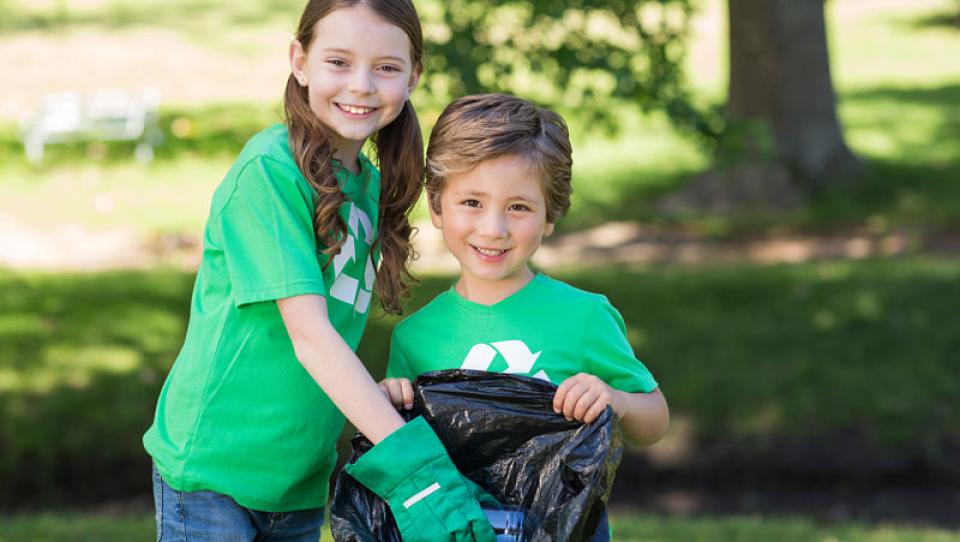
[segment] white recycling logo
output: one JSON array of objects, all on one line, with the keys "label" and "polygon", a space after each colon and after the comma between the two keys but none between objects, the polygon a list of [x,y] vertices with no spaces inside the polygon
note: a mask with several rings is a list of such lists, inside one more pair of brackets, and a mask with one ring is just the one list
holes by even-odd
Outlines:
[{"label": "white recycling logo", "polygon": [[368,253],[363,280],[363,288],[360,287],[360,280],[343,273],[345,265],[356,259],[356,239],[359,238],[370,247],[374,242],[374,233],[372,223],[369,217],[352,203],[349,203],[348,228],[347,238],[342,247],[340,253],[335,256],[333,261],[335,279],[329,291],[331,297],[352,305],[355,311],[362,314],[368,310],[376,274],[371,257]]},{"label": "white recycling logo", "polygon": [[[470,349],[460,368],[487,371],[499,353],[507,364],[507,368],[503,373],[529,375],[542,351],[533,353],[523,341],[517,340],[507,340],[489,343],[478,343]],[[541,370],[532,376],[543,380],[550,381],[549,377],[545,371]]]}]

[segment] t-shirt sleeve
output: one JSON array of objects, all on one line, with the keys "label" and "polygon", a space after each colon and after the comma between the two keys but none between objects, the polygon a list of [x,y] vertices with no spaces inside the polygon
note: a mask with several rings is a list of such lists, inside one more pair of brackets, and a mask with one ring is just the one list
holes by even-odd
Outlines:
[{"label": "t-shirt sleeve", "polygon": [[317,254],[317,248],[313,228],[314,207],[311,192],[295,180],[299,173],[289,166],[263,156],[250,160],[240,172],[233,192],[218,216],[227,268],[232,284],[234,301],[237,306],[306,294],[326,294],[326,288]]},{"label": "t-shirt sleeve", "polygon": [[584,362],[587,372],[600,378],[613,388],[630,393],[642,392],[646,393],[655,390],[658,384],[643,363],[636,358],[626,336],[624,320],[618,311],[605,299],[595,306],[586,326],[583,347]]},{"label": "t-shirt sleeve", "polygon": [[406,378],[413,380],[416,376],[410,368],[409,361],[403,347],[403,340],[395,327],[391,337],[389,359],[386,371],[386,378]]}]

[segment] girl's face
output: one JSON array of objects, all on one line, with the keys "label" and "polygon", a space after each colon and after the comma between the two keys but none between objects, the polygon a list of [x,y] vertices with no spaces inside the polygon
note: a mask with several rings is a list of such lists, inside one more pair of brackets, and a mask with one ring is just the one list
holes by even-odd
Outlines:
[{"label": "girl's face", "polygon": [[445,182],[440,195],[440,213],[434,212],[431,205],[431,215],[434,226],[441,230],[447,248],[458,260],[461,270],[458,291],[469,299],[480,302],[502,299],[520,289],[533,275],[527,263],[540,246],[543,236],[551,234],[554,226],[546,221],[546,205],[540,176],[523,157],[507,155],[481,162],[471,170],[451,177]]},{"label": "girl's face", "polygon": [[367,138],[395,119],[418,81],[420,66],[414,66],[410,55],[411,44],[404,30],[389,23],[365,6],[357,5],[334,11],[317,22],[312,43],[307,51],[296,39],[291,45],[290,57],[293,74],[301,85],[307,87],[310,107],[319,120],[333,132],[335,157],[346,163],[352,163]]}]

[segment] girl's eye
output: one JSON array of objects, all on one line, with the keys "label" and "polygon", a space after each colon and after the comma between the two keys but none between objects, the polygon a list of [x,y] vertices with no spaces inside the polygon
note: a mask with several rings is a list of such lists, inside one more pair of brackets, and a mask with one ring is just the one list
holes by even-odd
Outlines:
[{"label": "girl's eye", "polygon": [[344,60],[340,59],[331,59],[327,60],[328,65],[329,64],[336,67],[342,67],[346,66],[346,62]]},{"label": "girl's eye", "polygon": [[480,203],[478,200],[474,199],[467,199],[462,202],[462,206],[463,205],[470,207],[480,207]]},{"label": "girl's eye", "polygon": [[391,72],[391,73],[400,72],[402,71],[402,68],[398,66],[392,65],[385,65],[380,68],[384,71]]}]

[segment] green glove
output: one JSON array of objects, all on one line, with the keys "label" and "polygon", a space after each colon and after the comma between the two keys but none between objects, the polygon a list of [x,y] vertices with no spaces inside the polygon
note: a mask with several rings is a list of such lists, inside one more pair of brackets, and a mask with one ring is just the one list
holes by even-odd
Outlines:
[{"label": "green glove", "polygon": [[422,417],[417,417],[390,435],[363,455],[355,463],[344,466],[348,474],[386,501],[392,512],[404,542],[495,542],[496,538],[491,525],[482,511],[475,495],[478,488],[468,485],[449,457],[438,437]]}]

